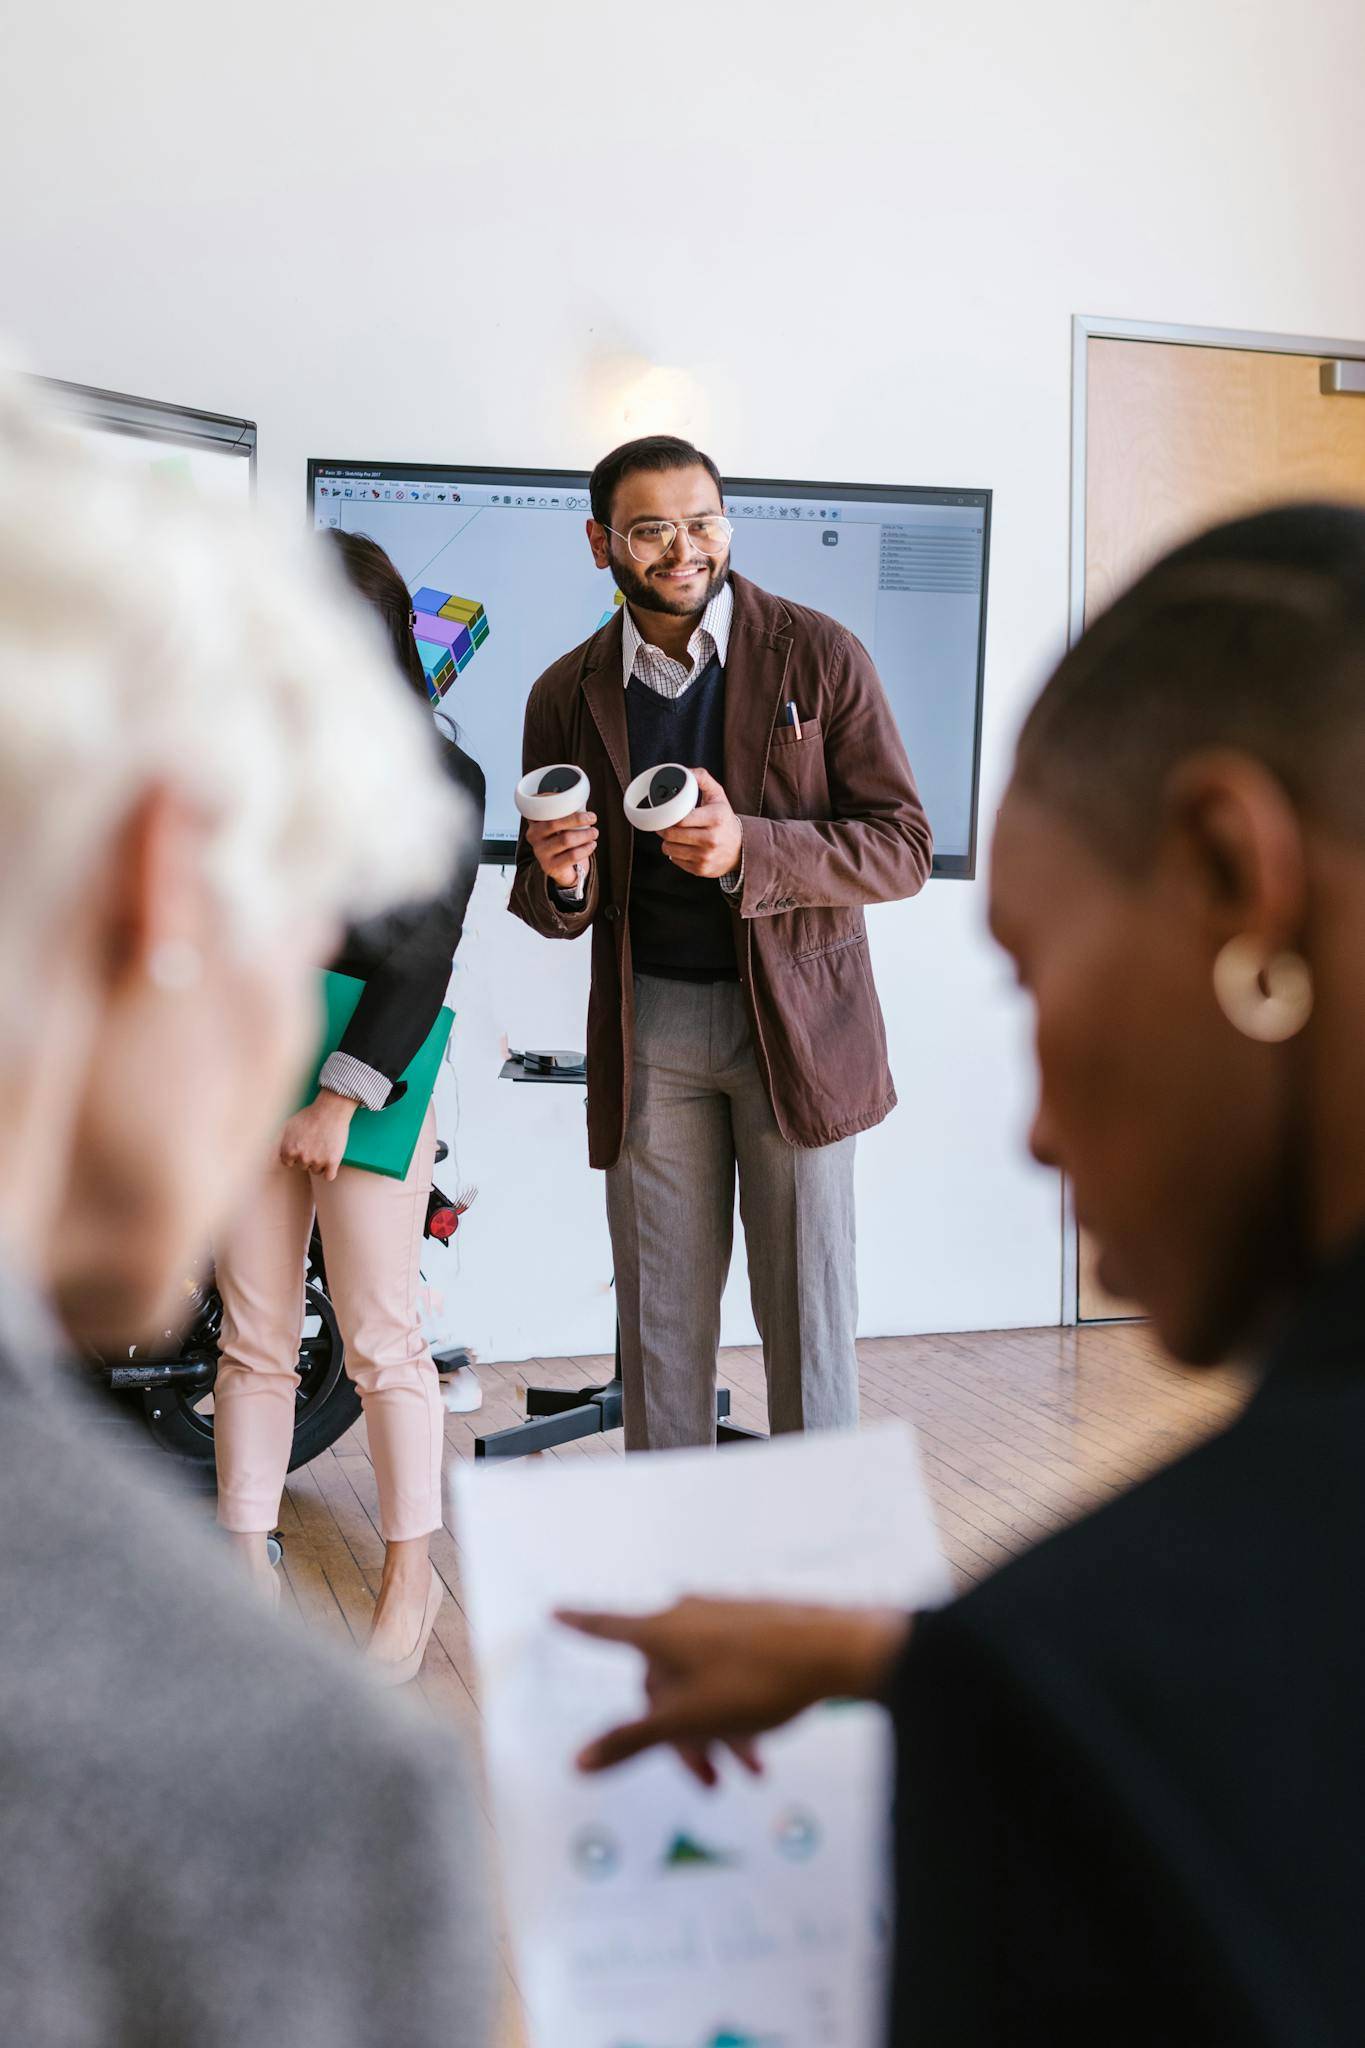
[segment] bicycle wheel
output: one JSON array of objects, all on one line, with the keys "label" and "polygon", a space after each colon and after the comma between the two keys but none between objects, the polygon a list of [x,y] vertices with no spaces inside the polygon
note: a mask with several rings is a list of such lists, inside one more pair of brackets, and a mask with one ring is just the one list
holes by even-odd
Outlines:
[{"label": "bicycle wheel", "polygon": [[[300,1375],[289,1469],[305,1464],[340,1439],[361,1415],[360,1397],[344,1369],[344,1348],[331,1303],[320,1283],[310,1277],[305,1286],[305,1319],[297,1369]],[[140,1397],[144,1423],[154,1440],[168,1453],[201,1465],[211,1465],[215,1458],[212,1378],[198,1385],[172,1386],[144,1392]],[[201,1359],[211,1372],[217,1368],[221,1305],[215,1291],[209,1295],[184,1355]]]}]

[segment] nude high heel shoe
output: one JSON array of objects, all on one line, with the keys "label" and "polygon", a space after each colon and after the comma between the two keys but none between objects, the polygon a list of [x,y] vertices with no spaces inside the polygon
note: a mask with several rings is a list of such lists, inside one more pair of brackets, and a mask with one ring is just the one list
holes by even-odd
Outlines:
[{"label": "nude high heel shoe", "polygon": [[421,1624],[413,1649],[402,1660],[394,1661],[368,1656],[370,1667],[378,1683],[387,1687],[396,1687],[409,1682],[416,1677],[421,1667],[433,1628],[445,1596],[445,1587],[434,1565],[430,1573],[430,1583]]}]

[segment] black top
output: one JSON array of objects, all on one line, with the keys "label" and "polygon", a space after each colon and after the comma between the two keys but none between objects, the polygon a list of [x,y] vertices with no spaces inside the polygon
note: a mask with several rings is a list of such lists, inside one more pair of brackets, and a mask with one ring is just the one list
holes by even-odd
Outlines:
[{"label": "black top", "polygon": [[452,876],[443,893],[350,929],[331,967],[335,971],[364,980],[367,985],[337,1049],[396,1082],[427,1037],[444,1001],[468,903],[478,873],[485,803],[485,779],[479,766],[454,742],[438,735],[442,766],[470,801],[471,813]]},{"label": "black top", "polygon": [[982,2048],[1044,2041],[1056,2048],[1339,2048],[1365,2040],[1361,1963],[1365,1847],[1365,1243],[1328,1268],[1303,1299],[1248,1410],[1221,1436],[1009,1566],[941,1613],[918,1618],[893,1691],[899,1750],[897,1983],[891,2032],[896,2048]]},{"label": "black top", "polygon": [[[738,979],[732,912],[718,881],[691,875],[667,859],[658,834],[636,830],[630,885],[630,926],[632,961],[635,971],[670,979],[711,982]],[[665,762],[703,768],[724,782],[725,671],[715,655],[678,699],[667,698],[633,676],[625,693],[632,776]]]}]

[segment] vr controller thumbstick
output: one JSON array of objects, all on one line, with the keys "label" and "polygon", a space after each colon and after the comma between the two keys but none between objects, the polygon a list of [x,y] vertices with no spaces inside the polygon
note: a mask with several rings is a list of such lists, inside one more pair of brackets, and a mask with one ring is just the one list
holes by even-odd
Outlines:
[{"label": "vr controller thumbstick", "polygon": [[649,789],[642,808],[647,807],[657,809],[670,802],[682,792],[686,783],[686,771],[673,766],[667,766],[656,771],[649,784]]},{"label": "vr controller thumbstick", "polygon": [[695,776],[691,770],[677,763],[666,763],[647,770],[635,777],[625,792],[624,807],[628,821],[638,829],[658,833],[666,832],[690,814],[699,801],[700,795]]}]

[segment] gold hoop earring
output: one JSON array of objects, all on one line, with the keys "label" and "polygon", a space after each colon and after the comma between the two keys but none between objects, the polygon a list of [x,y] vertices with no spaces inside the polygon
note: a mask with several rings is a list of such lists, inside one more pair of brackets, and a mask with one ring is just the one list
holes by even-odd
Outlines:
[{"label": "gold hoop earring", "polygon": [[1314,995],[1311,972],[1302,955],[1288,949],[1272,955],[1262,943],[1246,934],[1228,941],[1214,962],[1213,983],[1216,999],[1226,1019],[1242,1035],[1261,1044],[1286,1043],[1302,1030],[1312,1014]]}]

